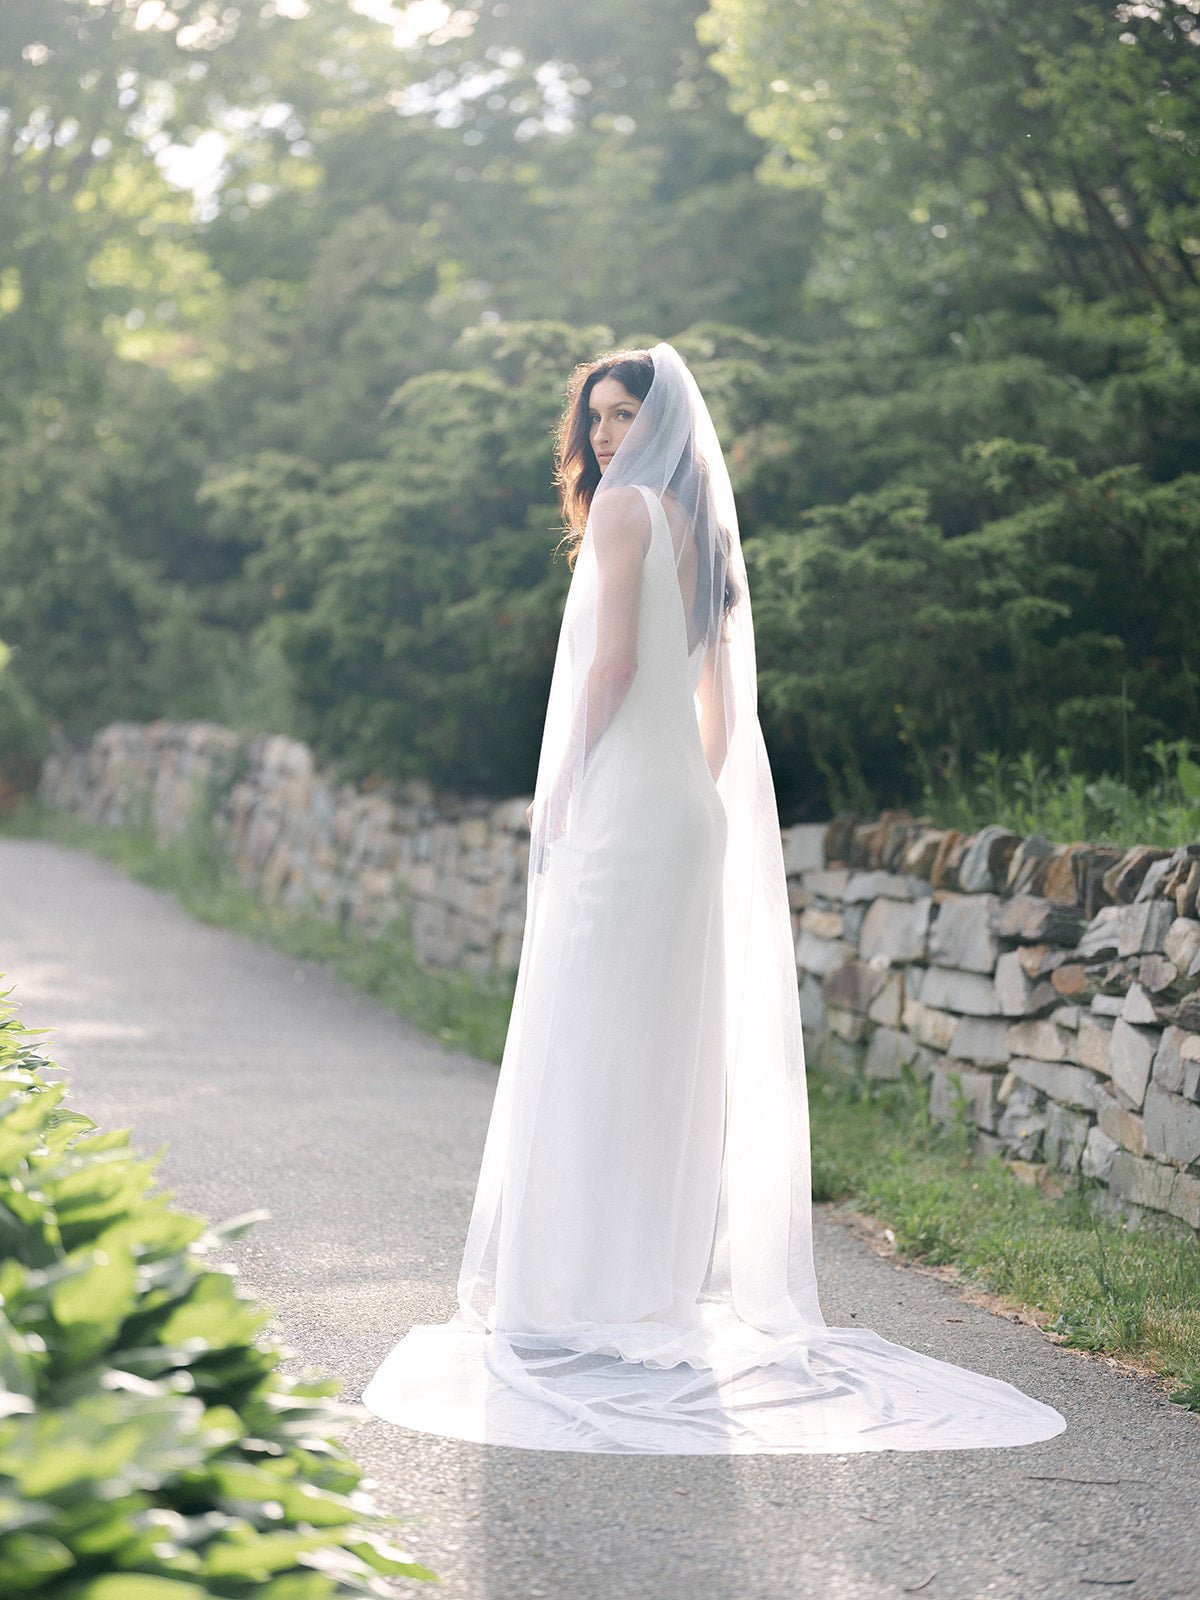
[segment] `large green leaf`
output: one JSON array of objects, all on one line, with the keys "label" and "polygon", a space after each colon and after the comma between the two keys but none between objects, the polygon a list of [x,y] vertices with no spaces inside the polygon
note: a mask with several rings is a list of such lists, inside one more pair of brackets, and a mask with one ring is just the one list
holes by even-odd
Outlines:
[{"label": "large green leaf", "polygon": [[55,1591],[54,1600],[213,1600],[211,1593],[204,1585],[167,1577],[127,1572],[120,1572],[89,1579],[79,1584],[68,1584]]},{"label": "large green leaf", "polygon": [[7,1596],[28,1593],[40,1589],[57,1574],[70,1570],[76,1563],[71,1551],[62,1541],[47,1533],[18,1531],[0,1539],[0,1594]]},{"label": "large green leaf", "polygon": [[75,1274],[55,1286],[51,1296],[51,1306],[56,1319],[63,1328],[85,1323],[106,1330],[115,1328],[132,1310],[136,1301],[137,1274],[132,1254],[127,1245],[109,1234],[104,1235],[108,1246],[88,1249]]},{"label": "large green leaf", "polygon": [[38,1356],[45,1349],[39,1338],[21,1333],[12,1326],[4,1312],[0,1308],[0,1413],[32,1409],[32,1401],[37,1391]]},{"label": "large green leaf", "polygon": [[239,1345],[252,1339],[271,1317],[270,1311],[240,1296],[234,1278],[222,1272],[211,1272],[198,1279],[187,1300],[170,1313],[159,1330],[163,1342],[184,1342],[199,1338],[213,1348]]}]

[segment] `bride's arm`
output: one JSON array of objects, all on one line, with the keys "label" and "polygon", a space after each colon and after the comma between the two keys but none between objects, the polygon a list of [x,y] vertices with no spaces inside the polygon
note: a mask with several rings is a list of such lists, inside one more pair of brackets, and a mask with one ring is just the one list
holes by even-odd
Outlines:
[{"label": "bride's arm", "polygon": [[575,779],[584,769],[594,747],[624,701],[638,669],[637,644],[643,565],[651,535],[649,513],[639,489],[621,486],[595,498],[590,525],[597,566],[596,648],[571,720],[564,765],[550,789],[547,804],[548,839],[560,834]]},{"label": "bride's arm", "polygon": [[593,545],[597,563],[598,587],[595,655],[587,673],[586,686],[577,715],[583,718],[583,758],[584,764],[625,698],[637,672],[637,645],[644,560],[650,540],[650,522],[645,500],[636,488],[624,487],[596,495],[591,516]]}]

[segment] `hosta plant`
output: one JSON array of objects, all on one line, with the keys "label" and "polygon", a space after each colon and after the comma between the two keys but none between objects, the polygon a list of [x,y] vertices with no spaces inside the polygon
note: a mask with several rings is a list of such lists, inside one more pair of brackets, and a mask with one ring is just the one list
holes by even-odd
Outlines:
[{"label": "hosta plant", "polygon": [[388,1576],[435,1579],[391,1541],[395,1520],[377,1511],[361,1485],[361,1470],[335,1439],[362,1411],[337,1400],[338,1381],[294,1379],[280,1369],[287,1347],[261,1333],[272,1310],[241,1295],[230,1271],[212,1264],[212,1256],[264,1214],[253,1212],[217,1225],[177,1208],[154,1189],[154,1159],[139,1158],[129,1147],[129,1129],[101,1132],[90,1118],[63,1106],[66,1088],[3,992],[0,996],[0,1595],[48,1600],[197,1600],[206,1597],[300,1600],[392,1595]]}]

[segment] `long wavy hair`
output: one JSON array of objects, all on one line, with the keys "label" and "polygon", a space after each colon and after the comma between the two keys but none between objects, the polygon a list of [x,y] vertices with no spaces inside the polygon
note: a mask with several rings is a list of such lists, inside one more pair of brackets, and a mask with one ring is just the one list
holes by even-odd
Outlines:
[{"label": "long wavy hair", "polygon": [[[565,530],[557,549],[566,548],[569,568],[574,568],[592,501],[603,474],[590,442],[590,395],[597,381],[612,376],[634,399],[645,400],[655,376],[652,353],[642,348],[614,352],[580,364],[572,375],[555,441],[555,482],[559,491]],[[726,615],[739,598],[740,590],[726,570],[721,610]],[[680,465],[680,476],[689,469],[705,472],[704,463],[693,455],[690,444],[685,459]],[[715,531],[727,551],[729,540],[724,528]],[[701,593],[697,592],[697,610],[704,604]]]},{"label": "long wavy hair", "polygon": [[568,563],[573,568],[593,497],[602,475],[590,441],[590,395],[597,381],[612,376],[634,399],[645,400],[654,378],[653,357],[647,349],[630,349],[605,355],[576,367],[568,386],[565,408],[558,429],[555,448],[555,481],[559,491],[566,532],[558,548],[567,547]]}]

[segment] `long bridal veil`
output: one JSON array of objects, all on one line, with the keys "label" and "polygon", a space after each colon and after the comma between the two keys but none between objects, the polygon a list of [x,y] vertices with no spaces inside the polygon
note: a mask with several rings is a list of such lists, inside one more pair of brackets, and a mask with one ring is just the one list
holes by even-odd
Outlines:
[{"label": "long bridal veil", "polygon": [[446,1324],[414,1326],[386,1356],[362,1396],[367,1409],[398,1424],[467,1440],[545,1449],[677,1453],[835,1452],[1014,1445],[1050,1437],[1066,1426],[1059,1413],[1002,1382],[903,1348],[866,1329],[827,1327],[820,1308],[812,1248],[809,1126],[801,1023],[779,820],[760,724],[751,604],[729,476],[709,411],[688,368],[670,344],[657,344],[649,390],[595,491],[564,608],[535,789],[525,931],[513,1007],[458,1280],[458,1309]]}]

